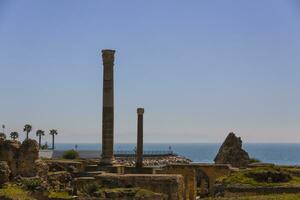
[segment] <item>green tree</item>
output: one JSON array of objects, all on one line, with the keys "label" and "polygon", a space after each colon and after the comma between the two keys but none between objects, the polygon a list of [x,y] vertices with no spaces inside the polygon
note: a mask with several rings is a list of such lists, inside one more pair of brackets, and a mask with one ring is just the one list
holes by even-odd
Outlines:
[{"label": "green tree", "polygon": [[10,138],[14,140],[15,140],[19,137],[19,133],[17,132],[11,132],[10,134]]},{"label": "green tree", "polygon": [[39,138],[39,148],[41,148],[41,140],[42,136],[44,136],[45,135],[43,130],[37,130],[36,132],[36,136],[40,137]]},{"label": "green tree", "polygon": [[26,132],[26,141],[29,137],[29,133],[31,132],[32,128],[32,126],[30,124],[26,124],[24,127],[23,131]]},{"label": "green tree", "polygon": [[6,137],[6,134],[1,132],[0,133],[0,139],[4,139],[5,141]]},{"label": "green tree", "polygon": [[54,142],[55,138],[55,134],[56,136],[58,134],[57,130],[53,129],[51,130],[50,131],[50,135],[52,135],[52,149],[56,148],[55,147],[54,143],[55,141]]}]

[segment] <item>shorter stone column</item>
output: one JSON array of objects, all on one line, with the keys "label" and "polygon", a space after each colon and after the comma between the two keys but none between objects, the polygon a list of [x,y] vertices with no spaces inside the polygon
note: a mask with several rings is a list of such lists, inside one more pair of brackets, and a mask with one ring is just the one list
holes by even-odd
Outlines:
[{"label": "shorter stone column", "polygon": [[136,168],[142,168],[143,166],[143,120],[144,108],[138,108],[137,111],[138,118],[137,121],[137,142],[136,159]]}]

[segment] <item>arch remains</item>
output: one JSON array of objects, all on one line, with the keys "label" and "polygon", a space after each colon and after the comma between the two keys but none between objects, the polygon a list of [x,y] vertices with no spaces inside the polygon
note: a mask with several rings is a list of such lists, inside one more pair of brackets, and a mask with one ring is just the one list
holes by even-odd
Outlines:
[{"label": "arch remains", "polygon": [[[216,179],[222,176],[229,175],[234,169],[230,165],[224,164],[211,164],[194,163],[190,164],[174,164],[165,166],[162,170],[159,170],[155,173],[164,174],[181,174],[184,178],[185,185],[185,189],[184,196],[185,194],[185,199],[190,200],[195,200],[198,195],[202,193],[202,195],[213,195],[215,191],[214,184],[215,186]],[[197,189],[198,186],[198,191]]]}]

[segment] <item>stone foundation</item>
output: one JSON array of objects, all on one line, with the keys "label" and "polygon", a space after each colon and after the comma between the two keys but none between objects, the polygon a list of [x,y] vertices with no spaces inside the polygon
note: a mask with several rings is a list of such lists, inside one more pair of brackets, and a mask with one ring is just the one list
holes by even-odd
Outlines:
[{"label": "stone foundation", "polygon": [[188,166],[184,166],[184,165],[182,166],[177,166],[167,167],[161,170],[157,170],[156,173],[159,174],[181,174],[184,178],[185,189],[184,192],[184,199],[189,200],[195,200],[196,198],[196,190],[197,192],[196,183],[196,174],[195,169],[192,168]]},{"label": "stone foundation", "polygon": [[151,167],[144,167],[140,168],[132,167],[125,167],[124,172],[126,174],[155,174],[155,169]]},{"label": "stone foundation", "polygon": [[45,160],[49,167],[49,171],[51,172],[62,171],[66,171],[74,173],[77,173],[84,172],[86,169],[87,164],[84,162],[79,161],[75,160]]},{"label": "stone foundation", "polygon": [[85,185],[89,183],[96,182],[100,185],[106,188],[141,188],[157,193],[165,194],[167,196],[167,200],[184,200],[184,181],[182,175],[160,175],[138,174],[128,174],[124,175],[112,174],[107,173],[105,174],[99,175],[94,178],[80,178],[76,179],[75,184],[76,190],[81,190]]}]

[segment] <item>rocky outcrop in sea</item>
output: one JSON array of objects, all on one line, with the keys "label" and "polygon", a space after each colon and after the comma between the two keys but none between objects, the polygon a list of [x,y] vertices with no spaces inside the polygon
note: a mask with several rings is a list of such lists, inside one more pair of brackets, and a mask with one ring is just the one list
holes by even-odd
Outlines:
[{"label": "rocky outcrop in sea", "polygon": [[230,164],[234,167],[246,167],[250,162],[250,158],[247,152],[243,149],[242,148],[242,142],[241,138],[236,136],[233,132],[229,133],[229,134],[220,148],[214,160],[216,164]]}]

